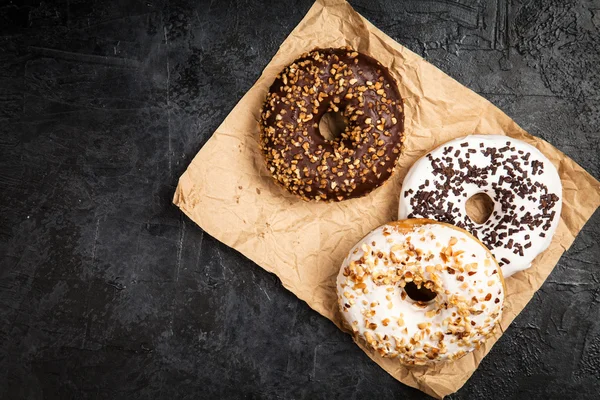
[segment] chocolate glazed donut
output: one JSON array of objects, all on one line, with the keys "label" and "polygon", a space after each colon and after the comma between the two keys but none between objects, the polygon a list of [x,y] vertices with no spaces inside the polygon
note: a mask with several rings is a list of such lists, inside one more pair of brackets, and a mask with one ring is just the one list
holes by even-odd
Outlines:
[{"label": "chocolate glazed donut", "polygon": [[[316,49],[303,55],[288,66],[279,74],[269,90],[261,115],[261,146],[268,168],[277,183],[289,191],[305,200],[339,201],[363,196],[380,186],[391,176],[403,146],[404,138],[403,130],[404,118],[402,102],[396,82],[387,69],[374,59],[349,48],[331,48],[327,49]],[[319,133],[319,123],[323,115],[329,112],[341,112],[347,125],[337,140],[327,140]]]}]

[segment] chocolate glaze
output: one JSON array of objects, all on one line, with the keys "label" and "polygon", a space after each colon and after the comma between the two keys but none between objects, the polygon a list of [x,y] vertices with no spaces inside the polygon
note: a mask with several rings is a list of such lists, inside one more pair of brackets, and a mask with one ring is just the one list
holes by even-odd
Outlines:
[{"label": "chocolate glaze", "polygon": [[[396,82],[387,69],[374,59],[349,48],[316,49],[303,55],[288,66],[279,74],[269,90],[261,115],[261,148],[269,169],[277,183],[305,200],[340,201],[365,195],[381,185],[391,176],[403,146],[404,138],[403,130],[404,120],[402,102]],[[327,140],[319,133],[319,121],[326,112],[341,112],[348,126],[337,140]]]}]

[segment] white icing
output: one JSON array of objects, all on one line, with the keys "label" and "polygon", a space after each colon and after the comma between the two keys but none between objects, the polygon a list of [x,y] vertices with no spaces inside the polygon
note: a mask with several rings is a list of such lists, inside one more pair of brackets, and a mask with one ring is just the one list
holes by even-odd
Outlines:
[{"label": "white icing", "polygon": [[[356,335],[364,339],[385,357],[397,357],[406,364],[423,364],[428,362],[455,359],[473,350],[490,335],[500,317],[504,299],[504,290],[497,264],[488,250],[474,238],[465,232],[445,224],[428,223],[403,231],[392,225],[385,225],[373,231],[357,244],[344,261],[337,278],[338,299],[343,316]],[[415,277],[435,282],[436,297],[422,308],[404,292],[402,280],[408,270]],[[423,323],[430,323],[429,332],[407,351],[403,346],[410,345],[410,339],[423,332],[418,326]],[[450,245],[454,254],[464,252],[457,256],[445,257],[440,254]],[[466,332],[464,339],[459,340],[456,335],[449,333],[453,329]],[[425,355],[432,348],[440,349],[439,354],[432,358]],[[362,278],[353,273],[358,267],[366,271]],[[405,246],[409,243],[415,247],[412,257]],[[378,279],[379,275],[393,277],[391,282]],[[458,329],[450,326],[461,318]],[[376,340],[369,343],[369,334]],[[376,315],[369,315],[370,310],[374,310]],[[445,334],[440,342],[439,333]],[[373,323],[377,326],[365,326]],[[402,326],[397,322],[402,319]]]},{"label": "white icing", "polygon": [[[439,220],[463,227],[471,232],[489,247],[501,266],[504,277],[508,277],[519,271],[529,268],[534,258],[548,247],[559,222],[562,202],[562,187],[558,173],[550,161],[536,148],[522,141],[499,135],[471,135],[445,143],[417,161],[411,168],[404,180],[399,205],[399,219],[420,217]],[[547,212],[554,215],[543,219],[549,223],[534,227],[524,223],[508,224],[499,222],[506,213],[502,208],[502,202],[493,186],[508,175],[503,167],[497,168],[496,173],[490,173],[482,185],[461,182],[451,186],[463,191],[457,195],[451,191],[443,196],[443,205],[453,204],[454,210],[446,215],[440,215],[431,210],[415,210],[415,205],[419,202],[416,197],[420,191],[437,191],[435,183],[444,183],[444,176],[434,174],[434,169],[428,156],[431,155],[434,159],[450,157],[456,169],[460,169],[458,163],[459,158],[466,162],[465,153],[472,148],[476,153],[470,153],[469,161],[471,166],[483,169],[491,164],[491,157],[483,154],[483,150],[490,147],[501,149],[506,147],[508,142],[510,149],[502,153],[505,158],[517,156],[516,160],[533,184],[538,183],[546,186],[548,192],[556,195],[558,199]],[[494,213],[484,224],[477,224],[468,217],[465,209],[466,201],[477,193],[486,193],[494,202]],[[531,198],[516,195],[512,201],[503,202],[516,207],[514,213],[518,220],[524,217],[528,212],[532,214],[540,213],[541,196],[544,191],[536,189]],[[507,235],[499,243],[486,236],[492,233]],[[503,181],[500,187],[515,192],[511,188],[512,182]],[[542,167],[536,167],[538,174],[532,175],[534,161],[543,163]],[[526,182],[518,171],[518,182]],[[455,157],[455,150],[460,150],[460,155]],[[522,246],[522,256],[518,250],[518,246]],[[524,161],[524,156],[529,153],[529,159]],[[517,232],[513,231],[522,227],[522,231]],[[512,245],[507,245],[512,238]],[[466,143],[467,147],[460,146]]]}]

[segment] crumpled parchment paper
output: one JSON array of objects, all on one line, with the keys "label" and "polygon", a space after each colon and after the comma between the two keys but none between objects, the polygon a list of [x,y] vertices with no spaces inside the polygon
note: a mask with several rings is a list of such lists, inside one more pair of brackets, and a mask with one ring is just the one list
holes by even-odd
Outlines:
[{"label": "crumpled parchment paper", "polygon": [[[526,141],[541,150],[557,167],[562,180],[564,200],[560,224],[549,249],[536,258],[531,268],[507,279],[508,292],[500,330],[485,346],[455,362],[428,367],[404,367],[395,360],[384,359],[367,348],[362,348],[371,358],[395,378],[438,399],[457,391],[468,379],[502,333],[525,306],[555,266],[563,252],[568,249],[583,226],[600,204],[600,184],[572,160],[545,141],[530,135],[490,102],[462,85],[414,53],[399,44],[372,25],[342,0],[318,0],[281,46],[256,83],[239,102],[196,156],[180,179],[173,202],[206,232],[240,252],[266,270],[277,275],[285,287],[318,312],[340,326],[340,316],[336,300],[335,278],[343,259],[354,244],[367,233],[385,222],[396,219],[402,180],[411,164],[426,152],[451,139],[469,134],[504,134]],[[278,72],[302,53],[317,47],[334,47],[350,46],[377,59],[391,70],[398,83],[405,106],[407,143],[396,173],[385,185],[363,198],[330,204],[308,203],[294,197],[274,184],[258,149],[260,107],[268,89]]]}]

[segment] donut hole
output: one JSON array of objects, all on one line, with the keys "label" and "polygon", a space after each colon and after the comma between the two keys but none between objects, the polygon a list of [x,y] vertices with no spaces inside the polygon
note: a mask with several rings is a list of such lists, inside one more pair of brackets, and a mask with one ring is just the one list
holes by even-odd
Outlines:
[{"label": "donut hole", "polygon": [[405,285],[404,289],[407,295],[413,300],[419,302],[428,302],[434,299],[437,295],[437,293],[430,290],[421,285],[420,289],[414,282],[409,282]]},{"label": "donut hole", "polygon": [[323,138],[330,141],[334,141],[338,139],[345,130],[347,126],[347,122],[341,112],[326,112],[322,117],[319,123],[319,132]]},{"label": "donut hole", "polygon": [[468,199],[465,206],[468,217],[473,221],[478,224],[482,224],[486,222],[490,217],[493,211],[494,207],[494,201],[485,193],[479,193],[474,195]]}]

